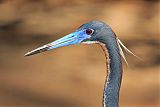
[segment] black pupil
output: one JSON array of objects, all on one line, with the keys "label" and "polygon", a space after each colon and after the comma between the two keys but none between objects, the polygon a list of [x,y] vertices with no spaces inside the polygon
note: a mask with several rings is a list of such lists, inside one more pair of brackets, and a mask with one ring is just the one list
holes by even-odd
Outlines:
[{"label": "black pupil", "polygon": [[92,34],[93,31],[91,29],[87,29],[86,31],[86,35],[87,33],[88,35]]}]

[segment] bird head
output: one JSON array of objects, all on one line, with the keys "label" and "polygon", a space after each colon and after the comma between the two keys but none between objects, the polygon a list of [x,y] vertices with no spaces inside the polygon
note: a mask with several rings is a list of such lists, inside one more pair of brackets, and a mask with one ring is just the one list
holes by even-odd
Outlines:
[{"label": "bird head", "polygon": [[82,44],[91,44],[99,42],[103,43],[109,40],[107,40],[107,34],[109,37],[111,32],[113,34],[112,30],[108,25],[103,22],[99,21],[92,21],[90,22],[89,22],[80,26],[76,31],[65,36],[59,39],[47,44],[40,47],[29,52],[25,54],[25,56],[29,56],[32,55],[46,51],[58,48],[60,47],[72,45],[84,43]]}]

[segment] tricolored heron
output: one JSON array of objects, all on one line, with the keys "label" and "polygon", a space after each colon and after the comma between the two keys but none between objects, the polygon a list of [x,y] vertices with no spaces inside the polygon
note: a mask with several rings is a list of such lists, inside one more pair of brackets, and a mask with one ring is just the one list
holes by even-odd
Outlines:
[{"label": "tricolored heron", "polygon": [[92,21],[90,22],[89,22],[80,26],[76,31],[68,35],[50,43],[36,49],[25,54],[25,56],[29,56],[32,55],[46,51],[61,47],[70,45],[81,44],[91,44],[95,43],[99,44],[103,48],[107,61],[106,66],[107,64],[107,72],[106,81],[104,86],[103,101],[103,107],[118,107],[119,99],[119,93],[121,84],[122,74],[122,66],[121,57],[127,62],[125,58],[124,54],[121,48],[121,46],[127,51],[132,54],[134,55],[131,51],[126,48],[123,44],[116,36],[111,27],[103,22],[99,21]]}]

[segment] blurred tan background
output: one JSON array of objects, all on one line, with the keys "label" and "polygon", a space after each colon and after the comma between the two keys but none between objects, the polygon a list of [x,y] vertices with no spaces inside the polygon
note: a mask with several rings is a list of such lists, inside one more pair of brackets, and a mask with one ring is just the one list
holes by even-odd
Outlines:
[{"label": "blurred tan background", "polygon": [[160,107],[159,90],[160,73],[159,64],[160,64],[159,39],[160,34],[158,31],[158,24],[160,16],[158,10],[160,3],[155,0],[86,0],[17,0],[0,0],[0,107],[102,107],[102,99],[103,89],[106,73],[105,58],[102,49],[97,45],[80,45],[65,47],[31,57],[22,57],[26,52],[59,38],[71,32],[72,32],[82,24],[95,19],[101,20],[109,24],[124,44],[137,55],[143,59],[143,61],[138,60],[133,56],[126,53],[129,64],[128,68],[124,62],[123,82],[122,83],[120,97],[120,107]]}]

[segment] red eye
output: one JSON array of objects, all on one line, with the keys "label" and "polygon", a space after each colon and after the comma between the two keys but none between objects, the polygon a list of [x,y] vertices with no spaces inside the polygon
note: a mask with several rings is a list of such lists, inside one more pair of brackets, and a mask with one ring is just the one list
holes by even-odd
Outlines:
[{"label": "red eye", "polygon": [[93,32],[93,30],[91,29],[87,29],[86,32],[86,34],[91,35]]}]

